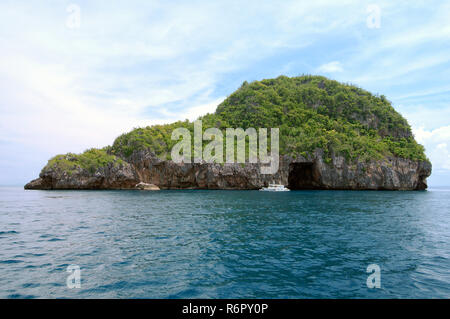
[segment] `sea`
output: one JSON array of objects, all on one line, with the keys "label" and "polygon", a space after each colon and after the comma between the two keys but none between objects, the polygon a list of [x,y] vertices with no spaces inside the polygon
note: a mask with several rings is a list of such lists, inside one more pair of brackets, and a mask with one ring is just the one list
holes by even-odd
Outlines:
[{"label": "sea", "polygon": [[450,188],[433,188],[426,191],[305,191],[275,192],[215,190],[111,191],[47,191],[25,190],[21,187],[0,187],[0,298],[384,298],[450,298]]}]

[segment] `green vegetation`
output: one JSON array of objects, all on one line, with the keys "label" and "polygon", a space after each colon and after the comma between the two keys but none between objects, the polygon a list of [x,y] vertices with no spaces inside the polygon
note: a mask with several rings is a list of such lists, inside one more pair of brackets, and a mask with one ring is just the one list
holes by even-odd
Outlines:
[{"label": "green vegetation", "polygon": [[[300,154],[304,156],[318,148],[323,149],[328,160],[332,153],[345,155],[347,159],[356,160],[382,159],[387,156],[396,156],[416,160],[426,160],[423,147],[414,140],[410,127],[405,119],[395,111],[391,104],[383,95],[378,96],[352,85],[339,83],[321,76],[306,75],[292,78],[281,76],[277,78],[248,83],[244,82],[241,87],[218,106],[215,114],[208,114],[200,118],[203,122],[203,129],[214,127],[222,129],[229,127],[280,128],[280,154]],[[127,158],[134,151],[148,148],[163,159],[169,159],[172,146],[178,141],[171,141],[171,131],[178,127],[185,127],[193,132],[193,123],[186,121],[165,125],[157,125],[150,127],[136,129],[117,138],[112,147],[112,153]]]},{"label": "green vegetation", "polygon": [[417,144],[412,135],[410,127],[405,119],[395,111],[390,102],[383,96],[376,96],[355,86],[344,84],[319,76],[304,76],[292,78],[281,76],[275,79],[245,83],[217,107],[216,115],[227,120],[232,127],[280,127],[280,153],[285,154],[300,154],[305,155],[319,148],[324,149],[327,159],[332,153],[345,155],[350,160],[357,159],[361,160],[380,159],[390,155],[417,160],[426,160],[423,146]]},{"label": "green vegetation", "polygon": [[42,170],[54,169],[66,172],[70,175],[75,171],[81,168],[86,170],[93,174],[99,169],[105,167],[109,165],[120,165],[125,162],[121,159],[107,152],[111,149],[107,147],[102,149],[94,149],[94,148],[87,150],[81,154],[76,154],[70,153],[63,155],[58,155],[49,160],[47,165]]},{"label": "green vegetation", "polygon": [[[306,75],[292,78],[284,76],[250,83],[244,82],[242,86],[218,106],[215,113],[199,117],[203,122],[203,130],[210,127],[215,127],[223,130],[228,127],[237,128],[280,128],[280,153],[285,154],[306,156],[318,148],[324,149],[325,159],[329,163],[332,154],[341,154],[351,161],[365,161],[393,156],[415,160],[427,160],[423,146],[415,141],[407,121],[395,111],[390,102],[383,96],[374,95],[353,85],[340,83],[321,76]],[[193,132],[193,123],[186,120],[164,125],[155,125],[150,127],[138,128],[117,138],[111,147],[100,150],[89,150],[79,155],[70,154],[57,156],[50,160],[48,165],[54,165],[70,171],[78,167],[95,170],[110,163],[120,163],[120,158],[128,159],[134,151],[149,149],[162,159],[170,159],[171,148],[179,141],[171,141],[172,130],[183,126]]]},{"label": "green vegetation", "polygon": [[193,124],[187,120],[183,122],[179,121],[171,124],[150,126],[143,128],[137,128],[130,132],[119,136],[114,142],[109,153],[122,157],[127,158],[135,151],[149,149],[163,159],[170,159],[171,147],[178,142],[171,140],[172,131],[177,128],[184,127],[193,132]]}]

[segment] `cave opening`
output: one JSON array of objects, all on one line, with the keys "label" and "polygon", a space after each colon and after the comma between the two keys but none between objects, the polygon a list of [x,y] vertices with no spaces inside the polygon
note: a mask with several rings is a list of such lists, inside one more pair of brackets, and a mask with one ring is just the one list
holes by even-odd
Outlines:
[{"label": "cave opening", "polygon": [[288,188],[292,190],[313,189],[319,189],[320,187],[319,182],[319,178],[318,174],[314,168],[314,163],[310,162],[305,163],[291,163],[289,167],[288,184]]}]

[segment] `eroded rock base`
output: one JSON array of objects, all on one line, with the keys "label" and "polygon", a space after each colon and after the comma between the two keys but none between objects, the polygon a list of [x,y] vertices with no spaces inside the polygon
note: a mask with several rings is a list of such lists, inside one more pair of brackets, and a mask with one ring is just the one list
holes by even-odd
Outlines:
[{"label": "eroded rock base", "polygon": [[215,164],[205,163],[195,164],[191,163],[183,164],[160,160],[152,153],[145,151],[135,152],[125,163],[118,167],[113,165],[104,167],[93,173],[80,169],[70,173],[59,171],[55,168],[49,168],[41,172],[40,177],[25,185],[25,189],[142,189],[143,185],[154,184],[146,188],[176,189],[258,189],[267,186],[272,183],[282,184],[293,190],[310,189],[374,190],[423,190],[427,188],[426,179],[431,173],[431,166],[430,162],[415,161],[399,158],[390,158],[380,161],[349,163],[341,156],[333,156],[331,162],[324,162],[323,152],[319,149],[310,158],[284,156],[280,156],[280,163],[278,173],[271,175],[261,174],[261,163],[235,164]]}]

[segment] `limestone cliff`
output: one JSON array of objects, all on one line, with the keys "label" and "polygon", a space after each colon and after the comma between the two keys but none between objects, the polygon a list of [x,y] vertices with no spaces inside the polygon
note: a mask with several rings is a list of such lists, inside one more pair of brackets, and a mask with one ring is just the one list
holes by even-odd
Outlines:
[{"label": "limestone cliff", "polygon": [[136,185],[141,182],[153,184],[162,189],[258,189],[271,183],[279,183],[287,186],[291,189],[331,189],[354,190],[422,190],[427,188],[426,179],[431,173],[431,163],[424,161],[415,161],[398,158],[387,158],[382,161],[363,162],[350,164],[341,156],[333,156],[331,163],[325,163],[323,159],[323,151],[318,149],[311,158],[280,156],[280,166],[278,172],[273,175],[263,175],[260,171],[260,164],[211,164],[207,163],[195,164],[178,164],[168,160],[163,161],[147,150],[134,153],[127,162],[118,167],[105,167],[93,173],[83,169],[79,169],[71,174],[59,171],[50,167],[42,171],[39,178],[27,184],[25,189],[136,189]]}]

